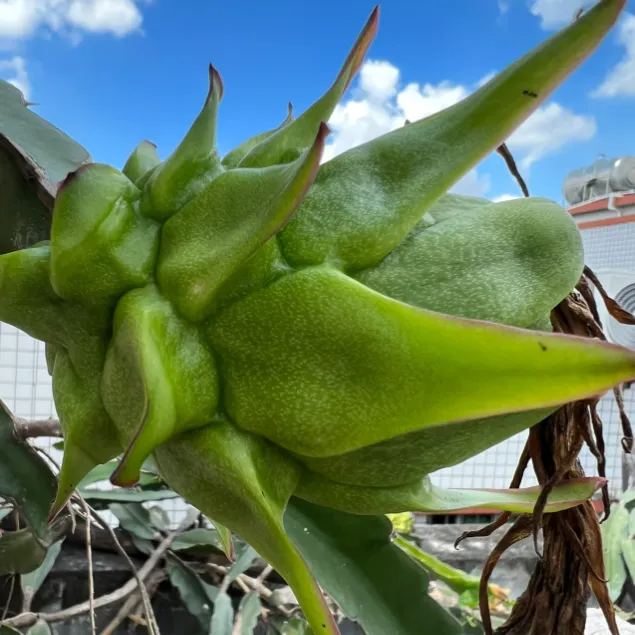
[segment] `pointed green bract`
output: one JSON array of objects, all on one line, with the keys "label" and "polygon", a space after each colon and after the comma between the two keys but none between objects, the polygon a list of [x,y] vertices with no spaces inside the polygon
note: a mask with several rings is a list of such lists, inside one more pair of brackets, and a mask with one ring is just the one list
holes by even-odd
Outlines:
[{"label": "pointed green bract", "polygon": [[135,149],[128,159],[122,171],[133,183],[139,187],[142,186],[144,179],[149,177],[149,172],[157,166],[160,162],[155,144],[144,140]]},{"label": "pointed green bract", "polygon": [[327,92],[305,112],[293,121],[281,127],[258,144],[239,162],[239,167],[260,167],[289,162],[296,159],[302,151],[311,145],[322,123],[328,120],[363,61],[365,54],[373,39],[377,29],[379,10],[375,7],[333,84]]},{"label": "pointed green bract", "polygon": [[[503,489],[446,489],[434,486],[427,476],[412,484],[393,487],[364,487],[337,483],[308,472],[304,472],[296,490],[296,495],[313,503],[353,513],[368,515],[394,513],[408,511],[440,514],[455,513],[475,509],[492,510],[531,514],[541,491],[540,487],[507,490]],[[588,499],[605,483],[604,479],[592,477],[566,481],[554,488],[549,495],[545,509],[546,513],[558,512],[578,505]]]},{"label": "pointed green bract", "polygon": [[90,470],[101,463],[105,463],[119,454],[121,450],[114,425],[105,410],[101,399],[100,382],[104,359],[104,351],[100,343],[96,342],[91,348],[84,348],[80,366],[74,365],[69,354],[62,349],[56,353],[53,371],[53,392],[64,435],[64,454],[59,479],[57,495],[50,514],[54,517],[65,504],[79,483]]},{"label": "pointed green bract", "polygon": [[162,475],[170,485],[182,493],[186,499],[212,518],[233,529],[247,541],[283,575],[301,604],[314,633],[322,635],[338,635],[339,631],[319,589],[306,564],[284,531],[283,516],[287,502],[296,487],[299,474],[295,464],[267,442],[237,429],[227,422],[215,422],[207,427],[184,434],[157,449],[155,456]]},{"label": "pointed green bract", "polygon": [[414,308],[380,295],[336,271],[325,268],[310,268],[286,277],[223,311],[209,332],[224,366],[223,387],[226,408],[236,424],[299,454],[322,457],[336,455],[409,432],[452,423],[460,430],[460,421],[552,406],[601,392],[635,375],[635,353],[599,342],[507,328],[484,322],[472,322]]},{"label": "pointed green bract", "polygon": [[292,104],[288,103],[288,115],[283,122],[276,128],[272,130],[257,134],[247,140],[223,157],[222,162],[223,166],[227,168],[233,168],[237,167],[241,160],[257,145],[292,122],[294,120]]},{"label": "pointed green bract", "polygon": [[161,251],[159,255],[158,278],[162,290],[175,304],[182,313],[192,320],[200,320],[209,315],[221,286],[243,262],[284,225],[297,207],[314,178],[318,168],[327,127],[321,126],[311,148],[292,163],[257,169],[238,169],[226,172],[215,180],[165,224],[162,235]]},{"label": "pointed green bract", "polygon": [[345,269],[359,269],[375,265],[403,240],[433,202],[479,161],[501,144],[546,98],[553,89],[592,51],[615,20],[624,0],[604,0],[576,22],[509,67],[462,102],[429,117],[396,130],[338,156],[324,165],[304,204],[282,235],[283,253],[296,266],[331,262]]},{"label": "pointed green bract", "polygon": [[209,71],[209,91],[203,107],[184,139],[168,159],[155,168],[145,184],[144,193],[141,205],[142,212],[152,218],[163,220],[172,215],[185,204],[210,181],[214,179],[222,170],[219,158],[216,151],[216,127],[217,111],[223,92],[222,80],[217,70],[210,64]]},{"label": "pointed green bract", "polygon": [[119,303],[114,317],[113,336],[106,358],[101,389],[105,406],[117,427],[122,446],[127,449],[119,467],[113,476],[113,482],[120,485],[130,485],[137,482],[142,463],[154,449],[180,432],[208,423],[214,416],[218,400],[218,382],[214,360],[198,327],[185,321],[177,315],[172,306],[153,285],[142,289],[129,292]]}]

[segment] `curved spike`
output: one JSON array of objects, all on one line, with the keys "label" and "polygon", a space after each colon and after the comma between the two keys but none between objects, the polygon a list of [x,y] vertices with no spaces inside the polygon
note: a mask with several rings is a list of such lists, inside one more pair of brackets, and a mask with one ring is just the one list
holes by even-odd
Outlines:
[{"label": "curved spike", "polygon": [[279,129],[255,146],[240,162],[240,167],[262,167],[292,160],[313,141],[321,122],[327,121],[361,65],[368,49],[377,31],[379,15],[379,8],[375,7],[334,82],[327,92],[304,113],[287,125]]},{"label": "curved spike", "polygon": [[448,443],[466,420],[551,407],[598,394],[635,376],[635,352],[591,339],[541,333],[448,316],[413,307],[378,294],[341,273],[327,268],[309,268],[285,277],[222,311],[209,326],[210,337],[224,367],[224,405],[236,424],[298,454],[317,457],[337,455],[418,430],[446,425]]},{"label": "curved spike", "polygon": [[223,158],[222,162],[223,166],[229,169],[237,167],[241,160],[257,145],[294,120],[293,109],[292,103],[288,101],[288,110],[287,115],[280,125],[273,129],[253,136],[231,151]]},{"label": "curved spike", "polygon": [[142,211],[146,216],[160,220],[167,218],[173,214],[195,195],[204,185],[215,178],[222,170],[216,150],[216,133],[218,108],[223,92],[222,79],[216,68],[210,64],[209,69],[209,90],[202,109],[184,138],[174,152],[162,163],[154,169],[145,185],[141,206]]},{"label": "curved spike", "polygon": [[212,309],[222,286],[243,263],[287,222],[297,208],[314,179],[318,169],[328,127],[322,123],[312,146],[292,163],[257,169],[237,169],[228,171],[214,181],[163,226],[157,274],[160,287],[167,297],[174,302],[182,314],[193,320],[200,320],[208,316]]},{"label": "curved spike", "polygon": [[126,448],[124,456],[111,480],[117,485],[129,486],[137,483],[142,463],[156,447],[182,431],[206,424],[215,415],[218,399],[218,382],[213,357],[197,327],[188,323],[178,316],[169,302],[160,295],[156,287],[150,285],[142,289],[131,291],[119,301],[114,318],[113,336],[107,352],[101,385],[101,392],[105,407],[117,428],[122,445]]},{"label": "curved spike", "polygon": [[143,181],[143,179],[149,177],[148,172],[156,167],[160,162],[157,152],[157,148],[155,144],[149,141],[145,140],[138,144],[127,160],[122,171],[132,182],[139,187]]},{"label": "curved spike", "polygon": [[57,350],[53,371],[53,392],[64,434],[64,455],[58,482],[58,489],[56,499],[51,510],[51,517],[55,517],[63,507],[79,483],[88,472],[96,466],[107,462],[119,454],[121,450],[113,423],[104,409],[100,396],[100,382],[103,363],[103,346],[96,342],[81,352],[81,365],[75,366],[69,354],[64,350]]},{"label": "curved spike", "polygon": [[[368,487],[340,484],[310,472],[304,472],[298,485],[295,495],[317,504],[351,513],[369,515],[404,512],[445,513],[458,513],[470,509],[485,509],[526,514],[531,514],[541,491],[541,487],[531,487],[519,489],[445,489],[434,486],[428,477],[411,484],[394,487]],[[552,490],[545,508],[546,513],[558,512],[576,506],[589,499],[607,480],[597,477],[566,480]]]},{"label": "curved spike", "polygon": [[323,165],[312,189],[299,212],[280,237],[284,255],[294,267],[331,262],[349,271],[375,266],[400,243],[421,218],[431,204],[483,158],[498,147],[547,97],[551,92],[598,44],[619,15],[625,0],[603,0],[578,21],[529,53],[460,103],[429,117],[400,128],[374,140],[343,153]]},{"label": "curved spike", "polygon": [[176,489],[201,511],[236,532],[259,552],[286,580],[293,590],[315,635],[340,635],[336,623],[312,574],[296,548],[286,534],[283,523],[283,516],[287,503],[297,484],[298,472],[296,464],[263,440],[238,430],[228,422],[216,422],[198,430],[189,432],[157,448],[155,455],[161,473],[170,486]]}]

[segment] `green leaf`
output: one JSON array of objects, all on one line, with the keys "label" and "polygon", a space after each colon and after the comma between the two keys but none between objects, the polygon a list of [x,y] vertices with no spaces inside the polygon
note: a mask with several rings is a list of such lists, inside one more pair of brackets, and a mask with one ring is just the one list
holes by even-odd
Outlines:
[{"label": "green leaf", "polygon": [[0,80],[0,193],[0,219],[2,223],[2,232],[0,236],[0,253],[16,250],[47,239],[50,231],[51,211],[58,183],[69,173],[88,161],[89,156],[85,149],[59,130],[30,110],[21,92],[8,82]]},{"label": "green leaf", "polygon": [[221,543],[221,547],[228,560],[233,561],[235,558],[235,549],[231,530],[220,523],[211,519],[209,519],[218,534]]},{"label": "green leaf", "polygon": [[42,457],[35,452],[27,443],[17,438],[14,428],[13,417],[5,405],[0,401],[0,496],[14,503],[33,532],[41,538],[47,535],[49,510],[54,499],[57,485],[53,474]]},{"label": "green leaf", "polygon": [[244,542],[238,550],[236,561],[231,566],[227,574],[227,577],[231,583],[241,574],[250,567],[258,556],[257,552],[249,545]]},{"label": "green leaf", "polygon": [[37,569],[44,560],[47,553],[47,548],[34,534],[29,528],[10,532],[4,532],[0,537],[0,575],[17,574],[21,574],[28,573]]},{"label": "green leaf", "polygon": [[162,507],[156,505],[148,508],[149,516],[151,525],[161,532],[167,532],[170,528],[171,523],[169,517],[167,513]]},{"label": "green leaf", "polygon": [[[416,431],[446,428],[430,435],[429,456],[439,457],[440,466],[452,458],[447,446],[473,420],[502,414],[548,408],[602,392],[619,383],[635,376],[635,352],[590,339],[525,331],[484,322],[464,320],[412,307],[372,291],[343,274],[326,267],[314,267],[291,274],[223,310],[210,327],[210,337],[224,369],[224,405],[235,424],[293,452],[310,457],[330,457]],[[508,436],[512,431],[483,424],[480,434],[490,446]],[[458,390],[457,377],[469,378]]]},{"label": "green leaf", "polygon": [[51,635],[52,632],[48,624],[44,620],[39,620],[36,624],[29,628],[25,635]]},{"label": "green leaf", "polygon": [[222,548],[218,532],[214,529],[204,528],[196,528],[178,534],[172,543],[171,548],[174,551],[183,551],[194,550],[204,552],[217,551]]},{"label": "green leaf", "polygon": [[197,619],[206,631],[210,626],[212,617],[212,605],[218,593],[217,589],[205,583],[195,571],[174,555],[168,558],[168,574],[171,584],[178,589],[181,598],[188,611]]},{"label": "green leaf", "polygon": [[393,538],[393,543],[424,568],[432,578],[437,579],[442,581],[455,592],[459,594],[466,592],[478,592],[480,585],[480,578],[476,576],[470,575],[445,563],[431,554],[423,550],[411,542],[398,535]]},{"label": "green leaf", "polygon": [[243,596],[239,605],[237,613],[240,619],[240,631],[239,635],[252,635],[257,624],[262,610],[262,606],[258,594],[255,592],[251,592]]},{"label": "green leaf", "polygon": [[391,523],[383,516],[358,516],[316,506],[294,498],[290,502],[285,515],[285,527],[322,586],[336,601],[349,618],[360,623],[367,635],[412,635],[421,633],[422,624],[434,635],[462,635],[462,627],[452,616],[428,596],[428,577],[423,569],[391,542]]},{"label": "green leaf", "polygon": [[463,175],[504,141],[594,49],[614,23],[624,5],[624,0],[603,0],[581,18],[513,64],[463,101],[441,112],[398,129],[338,156],[324,165],[302,207],[281,236],[283,252],[293,266],[334,262],[348,270],[373,266],[396,247],[421,218],[428,207]]},{"label": "green leaf", "polygon": [[322,123],[327,121],[359,68],[377,30],[379,9],[375,8],[358,37],[333,84],[326,93],[298,118],[279,128],[255,146],[239,163],[239,167],[264,167],[293,160],[305,149],[311,145]]},{"label": "green leaf", "polygon": [[151,540],[157,538],[157,531],[152,525],[151,519],[149,511],[139,503],[131,503],[124,504],[114,503],[109,506],[110,511],[116,516],[122,528],[142,539]]},{"label": "green leaf", "polygon": [[37,569],[44,561],[52,544],[66,534],[70,525],[70,520],[67,516],[59,518],[51,523],[44,535],[39,536],[34,533],[30,527],[14,531],[0,532],[0,575],[21,574],[27,574]]},{"label": "green leaf", "polygon": [[10,626],[2,625],[0,625],[0,635],[22,635],[19,631]]},{"label": "green leaf", "polygon": [[135,502],[144,502],[177,498],[180,496],[177,493],[168,489],[156,490],[139,490],[119,488],[115,488],[108,490],[87,489],[79,491],[86,500],[94,500],[126,503]]},{"label": "green leaf", "polygon": [[30,606],[30,602],[37,592],[51,571],[60,553],[62,546],[63,540],[54,543],[49,547],[42,563],[34,570],[28,573],[21,575],[20,582],[22,590],[23,602]]},{"label": "green leaf", "polygon": [[[103,464],[99,465],[94,468],[83,478],[78,487],[84,489],[96,483],[103,481],[109,481],[112,474],[117,468],[119,461],[118,459],[114,459]],[[142,470],[138,485],[140,487],[156,486],[161,484],[160,478],[153,472]],[[59,449],[63,450],[63,446]]]},{"label": "green leaf", "polygon": [[630,537],[623,540],[621,544],[621,551],[627,571],[631,581],[635,581],[635,541]]},{"label": "green leaf", "polygon": [[606,577],[608,581],[609,593],[612,601],[616,601],[622,591],[627,575],[625,564],[622,554],[622,548],[624,540],[628,535],[629,513],[622,505],[613,505],[609,517],[601,526],[603,553]]},{"label": "green leaf", "polygon": [[30,110],[21,92],[9,83],[0,80],[0,133],[11,145],[19,150],[25,162],[38,167],[38,187],[44,190],[50,197],[54,197],[57,184],[65,178],[67,174],[88,161],[90,157],[85,149],[58,129]]},{"label": "green leaf", "polygon": [[213,613],[209,631],[209,635],[232,635],[234,613],[230,597],[224,592],[219,592],[214,602]]}]

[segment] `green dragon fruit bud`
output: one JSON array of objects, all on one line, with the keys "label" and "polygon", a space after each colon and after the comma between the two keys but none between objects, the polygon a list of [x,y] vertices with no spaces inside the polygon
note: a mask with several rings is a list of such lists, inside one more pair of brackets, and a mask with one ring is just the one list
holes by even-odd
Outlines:
[{"label": "green dragon fruit bud", "polygon": [[[599,42],[621,11],[624,0],[602,0],[594,9],[454,107],[392,132],[319,166],[330,115],[361,63],[378,24],[375,10],[329,91],[302,115],[247,141],[221,160],[214,145],[222,82],[212,66],[206,103],[180,146],[162,163],[151,143],[138,146],[121,172],[105,165],[89,164],[67,177],[56,198],[50,244],[0,256],[0,317],[46,342],[56,403],[67,439],[55,514],[90,467],[124,454],[112,481],[133,484],[146,457],[153,454],[166,481],[213,519],[240,534],[287,577],[316,633],[338,633],[314,578],[284,529],[283,516],[291,495],[355,514],[464,509],[479,506],[529,513],[540,491],[445,491],[432,486],[427,474],[462,460],[537,422],[564,403],[598,394],[635,376],[635,353],[606,343],[534,330],[577,284],[583,265],[580,235],[563,209],[540,198],[500,203],[443,194],[447,188],[502,142]],[[550,494],[546,511],[564,510],[588,498],[603,482],[594,478],[564,483]]]}]

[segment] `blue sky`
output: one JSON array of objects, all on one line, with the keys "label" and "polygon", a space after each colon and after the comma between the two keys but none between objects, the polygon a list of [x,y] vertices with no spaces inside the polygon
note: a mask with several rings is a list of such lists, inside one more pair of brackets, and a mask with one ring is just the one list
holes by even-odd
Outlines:
[{"label": "blue sky", "polygon": [[[330,83],[374,4],[368,0],[327,0],[300,3],[287,0],[190,0],[0,0],[0,77],[15,81],[37,105],[35,109],[85,145],[96,160],[121,166],[132,147],[145,137],[157,143],[162,157],[169,153],[189,126],[206,93],[207,62],[216,64],[226,83],[219,130],[219,146],[223,153],[251,134],[275,125],[284,117],[289,99],[299,111],[308,106]],[[380,30],[363,69],[333,116],[330,155],[401,124],[404,118],[416,119],[448,105],[472,91],[482,81],[571,20],[581,0],[455,0],[433,1],[387,0],[381,4]],[[591,163],[598,155],[635,154],[635,0],[630,0],[628,11],[594,57],[569,79],[509,142],[535,194],[561,199],[561,183],[568,170]],[[496,155],[483,162],[457,186],[458,191],[496,198],[517,192]]]}]

